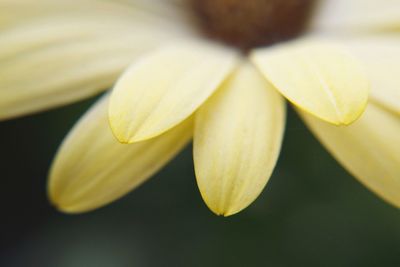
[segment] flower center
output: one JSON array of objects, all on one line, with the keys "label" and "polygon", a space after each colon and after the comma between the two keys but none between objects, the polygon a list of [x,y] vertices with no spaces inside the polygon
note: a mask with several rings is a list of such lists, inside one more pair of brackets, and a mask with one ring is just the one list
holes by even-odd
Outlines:
[{"label": "flower center", "polygon": [[312,11],[315,0],[191,0],[194,8],[198,16],[201,27],[204,33],[211,38],[220,40],[245,50],[254,47],[273,44],[280,41],[284,41],[297,36],[305,30],[308,20]]}]

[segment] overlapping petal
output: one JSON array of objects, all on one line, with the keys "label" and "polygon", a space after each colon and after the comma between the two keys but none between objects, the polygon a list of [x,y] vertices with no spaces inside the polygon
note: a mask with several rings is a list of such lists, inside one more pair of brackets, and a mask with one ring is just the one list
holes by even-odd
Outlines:
[{"label": "overlapping petal", "polygon": [[351,125],[346,127],[337,127],[321,121],[305,113],[301,113],[303,118],[306,123],[322,143],[341,164],[353,175],[365,185],[384,199],[396,206],[400,207],[400,122],[400,117],[391,112],[386,109],[371,103],[368,107],[365,113],[358,121]]},{"label": "overlapping petal", "polygon": [[331,42],[307,39],[288,43],[268,48],[256,50],[252,55],[252,60],[271,83],[290,101],[297,106],[319,118],[334,124],[349,124],[356,120],[362,113],[367,102],[369,89],[369,82],[367,77],[358,62],[348,53],[341,47]]},{"label": "overlapping petal", "polygon": [[161,40],[170,39],[164,33],[146,28],[139,30],[130,27],[118,20],[104,20],[100,17],[66,17],[58,16],[49,18],[40,19],[3,31],[0,35],[0,119],[9,118],[49,108],[92,95],[110,87],[126,67],[139,55],[148,50],[157,46]]},{"label": "overlapping petal", "polygon": [[209,97],[231,72],[236,62],[236,54],[229,50],[215,45],[180,41],[182,42],[169,45],[137,61],[124,73],[115,86],[111,97],[109,113],[111,126],[116,137],[123,143],[131,143],[151,138],[160,134],[174,126],[189,116]]},{"label": "overlapping petal", "polygon": [[[248,206],[260,193],[271,175],[279,153],[284,127],[285,108],[282,99],[274,89],[278,90],[298,107],[305,121],[322,142],[347,169],[369,188],[396,206],[400,206],[400,157],[398,153],[400,149],[400,83],[398,77],[400,48],[398,38],[346,42],[350,54],[335,43],[315,40],[302,40],[257,50],[250,56],[268,82],[252,66],[245,64],[231,76],[237,62],[235,53],[223,47],[195,41],[180,41],[148,54],[132,65],[118,81],[108,107],[109,97],[102,99],[77,125],[62,145],[53,166],[49,183],[49,197],[62,211],[74,213],[95,209],[120,197],[143,182],[158,170],[188,142],[192,134],[192,115],[197,109],[195,130],[194,157],[197,181],[203,198],[213,212],[226,216],[236,213]],[[138,56],[173,38],[190,37],[196,31],[185,0],[73,0],[0,0],[0,119],[9,118],[49,108],[92,95],[111,86],[123,70]],[[391,31],[400,29],[400,2],[395,0],[324,0],[313,25],[314,29],[346,31]],[[363,113],[368,97],[369,79],[372,80],[372,102],[364,116],[349,127],[333,126],[353,123]],[[107,122],[109,118],[114,134],[120,142],[136,144],[122,145],[114,138]],[[366,75],[353,55],[361,61],[366,70]],[[210,97],[220,87],[219,91]]]},{"label": "overlapping petal", "polygon": [[151,140],[130,145],[120,144],[114,137],[109,128],[107,116],[108,96],[106,96],[89,111],[78,123],[63,143],[52,166],[49,183],[49,196],[52,202],[62,211],[72,213],[88,211],[102,206],[122,196],[142,183],[157,171],[180,151],[191,138],[193,130],[191,117],[176,127],[158,137]]},{"label": "overlapping petal", "polygon": [[178,8],[178,4],[167,1],[163,4],[147,1],[134,1],[128,4],[116,1],[98,0],[68,1],[35,0],[0,0],[0,119],[9,118],[53,107],[92,95],[111,86],[123,70],[140,54],[156,47],[162,42],[179,37],[193,34],[194,30],[189,30],[190,26],[182,8]]},{"label": "overlapping petal", "polygon": [[279,154],[285,121],[285,108],[283,99],[261,75],[255,68],[249,65],[244,65],[238,70],[232,76],[196,113],[196,118],[194,140],[194,159],[196,175],[199,188],[203,198],[210,209],[217,214],[227,216],[239,212],[250,204],[261,192],[269,179]]},{"label": "overlapping petal", "polygon": [[400,115],[400,37],[393,35],[384,35],[382,36],[368,37],[352,39],[344,41],[343,42],[360,61],[363,65],[371,82],[371,99],[390,109]]}]

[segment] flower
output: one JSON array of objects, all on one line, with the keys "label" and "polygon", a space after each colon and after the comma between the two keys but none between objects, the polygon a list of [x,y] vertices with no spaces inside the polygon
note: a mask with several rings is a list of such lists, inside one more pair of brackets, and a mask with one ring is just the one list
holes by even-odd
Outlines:
[{"label": "flower", "polygon": [[[282,96],[290,101],[315,135],[342,165],[365,185],[393,205],[400,206],[400,90],[400,39],[396,34],[400,26],[400,3],[396,1],[360,0],[319,0],[307,37],[289,39],[300,33],[306,17],[298,13],[308,14],[311,0],[297,0],[307,6],[290,7],[295,1],[268,0],[273,4],[258,8],[264,1],[257,0],[245,1],[134,0],[128,1],[86,0],[82,1],[20,0],[0,0],[0,28],[0,63],[0,118],[5,119],[53,107],[92,95],[110,87],[117,81],[111,93],[107,93],[77,124],[64,141],[52,166],[48,188],[51,201],[62,211],[74,213],[95,209],[117,199],[142,183],[174,157],[194,137],[194,161],[197,182],[203,198],[212,212],[226,216],[239,212],[255,200],[266,184],[272,172],[279,154],[285,123],[285,106]],[[235,46],[215,42],[212,38],[232,42]],[[369,91],[371,82],[371,97],[365,113]],[[248,27],[239,28],[246,22]],[[258,19],[269,19],[267,23]]]}]

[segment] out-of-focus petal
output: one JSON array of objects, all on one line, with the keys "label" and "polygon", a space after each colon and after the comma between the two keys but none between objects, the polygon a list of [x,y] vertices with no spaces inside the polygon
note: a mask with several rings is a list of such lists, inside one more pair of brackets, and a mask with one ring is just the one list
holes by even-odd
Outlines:
[{"label": "out-of-focus petal", "polygon": [[102,17],[104,21],[118,18],[137,23],[145,23],[145,26],[161,27],[166,30],[185,29],[193,28],[190,22],[191,18],[189,13],[184,5],[175,0],[100,0],[0,0],[0,29],[7,28],[14,25],[28,23],[31,19],[42,18],[48,16],[66,16],[70,17],[86,15],[87,16],[97,16]]},{"label": "out-of-focus petal", "polygon": [[321,121],[305,113],[301,113],[303,119],[312,131],[322,143],[343,166],[362,183],[374,192],[393,205],[400,207],[400,117],[378,105],[373,104],[369,104],[367,109],[363,116],[355,123],[346,127],[337,127]]},{"label": "out-of-focus petal", "polygon": [[113,136],[109,127],[107,116],[108,96],[106,96],[90,110],[78,123],[63,143],[52,166],[48,188],[51,201],[59,209],[65,212],[74,213],[88,211],[102,206],[121,197],[142,183],[161,168],[181,150],[193,136],[192,119],[190,118],[174,128],[160,136],[151,140],[130,145],[120,144]]},{"label": "out-of-focus petal", "polygon": [[367,73],[368,78],[371,80],[371,99],[390,109],[400,115],[400,36],[383,36],[369,37],[343,41],[354,55],[359,58],[359,59]]},{"label": "out-of-focus petal", "polygon": [[119,19],[109,20],[99,17],[89,15],[85,17],[48,17],[36,20],[0,32],[0,120],[39,111],[90,96],[110,87],[126,67],[139,55],[158,45],[160,41],[170,39],[164,33],[145,28],[141,29],[131,28]]},{"label": "out-of-focus petal", "polygon": [[400,29],[400,1],[396,0],[321,0],[316,8],[315,17],[312,23],[312,28],[318,31],[325,32],[328,30],[338,32],[354,32],[377,31],[395,31]]}]

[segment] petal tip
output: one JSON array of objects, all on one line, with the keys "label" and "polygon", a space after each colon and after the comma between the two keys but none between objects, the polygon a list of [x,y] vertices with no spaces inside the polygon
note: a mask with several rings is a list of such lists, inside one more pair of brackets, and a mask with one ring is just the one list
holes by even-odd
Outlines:
[{"label": "petal tip", "polygon": [[126,134],[126,132],[120,130],[120,128],[113,118],[109,117],[109,126],[113,136],[115,137],[116,141],[122,144],[131,144],[135,142],[135,138],[130,135]]},{"label": "petal tip", "polygon": [[161,129],[156,129],[144,126],[140,127],[134,131],[127,131],[126,126],[125,128],[121,127],[121,123],[113,117],[109,115],[109,124],[111,131],[113,135],[119,143],[124,144],[131,144],[146,141],[161,135],[175,127],[180,124],[174,124],[169,127],[164,128],[160,130]]},{"label": "petal tip", "polygon": [[58,211],[60,212],[69,214],[70,213],[74,213],[67,207],[69,206],[64,204],[60,199],[60,197],[56,197],[55,195],[49,195],[49,201],[50,205]]},{"label": "petal tip", "polygon": [[71,202],[67,200],[62,198],[62,196],[49,195],[49,201],[51,206],[58,211],[65,214],[71,215],[78,214],[90,211],[94,209],[89,207],[85,205],[82,205],[78,203],[68,203]]},{"label": "petal tip", "polygon": [[355,108],[351,110],[336,113],[336,116],[324,116],[315,112],[311,110],[300,106],[295,103],[291,102],[296,108],[305,112],[319,119],[335,126],[348,126],[352,124],[358,120],[364,113],[368,104],[368,97],[366,97],[364,101],[363,101]]},{"label": "petal tip", "polygon": [[234,211],[226,210],[228,211],[223,212],[225,213],[219,214],[224,217],[229,217],[233,215],[235,215],[240,212],[240,210],[238,211]]},{"label": "petal tip", "polygon": [[357,111],[351,111],[346,114],[343,115],[337,125],[348,126],[352,124],[358,120],[363,115],[365,110],[366,110],[368,103],[368,98],[367,96],[363,102],[361,102],[361,103],[356,110]]},{"label": "petal tip", "polygon": [[239,211],[227,209],[223,209],[221,210],[217,208],[216,209],[209,206],[208,206],[209,208],[215,215],[223,217],[229,217],[233,215],[234,215],[240,211],[239,209]]},{"label": "petal tip", "polygon": [[246,208],[249,204],[246,204],[242,206],[238,205],[238,203],[227,203],[223,204],[219,202],[218,203],[214,203],[212,202],[202,194],[203,199],[205,203],[211,212],[218,216],[225,217],[229,217],[238,213]]},{"label": "petal tip", "polygon": [[370,89],[370,82],[360,63],[349,53],[344,48],[337,46],[334,42],[314,41],[307,40],[283,44],[267,50],[252,51],[250,58],[266,79],[283,95],[292,103],[297,106],[322,120],[335,125],[349,125],[358,119],[365,109]]},{"label": "petal tip", "polygon": [[[149,140],[161,135],[170,130],[171,130],[172,126],[171,128],[167,128],[163,131],[151,131],[153,132],[138,131],[128,139],[126,143],[128,144],[141,142]],[[173,125],[174,128],[177,125]]]}]

